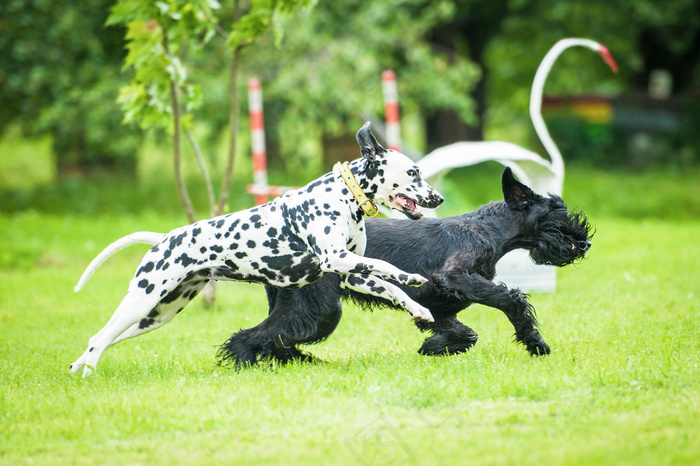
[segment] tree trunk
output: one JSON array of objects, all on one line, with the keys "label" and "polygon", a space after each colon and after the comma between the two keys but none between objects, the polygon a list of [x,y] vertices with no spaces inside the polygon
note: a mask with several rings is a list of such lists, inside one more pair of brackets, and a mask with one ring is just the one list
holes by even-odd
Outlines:
[{"label": "tree trunk", "polygon": [[460,9],[449,23],[433,31],[431,38],[437,49],[449,51],[453,60],[460,54],[467,54],[470,60],[479,66],[482,72],[479,80],[470,94],[476,105],[476,122],[472,124],[464,123],[454,111],[439,111],[429,117],[426,123],[428,150],[462,140],[483,141],[483,122],[486,109],[486,91],[488,79],[488,71],[484,58],[486,48],[493,37],[500,31],[501,25],[508,12],[508,0],[482,0],[469,3],[469,8]]},{"label": "tree trunk", "polygon": [[[229,86],[230,111],[229,114],[229,146],[228,157],[225,171],[218,202],[211,207],[213,216],[221,215],[227,206],[231,184],[232,182],[239,123],[240,103],[238,92],[238,74],[240,59],[241,46],[239,45],[233,50],[230,67]],[[215,305],[216,299],[216,280],[210,280],[202,291],[202,299],[204,308],[211,308]],[[240,14],[239,5],[239,0],[233,0],[234,14],[234,23],[238,22]]]},{"label": "tree trunk", "polygon": [[660,30],[648,27],[641,30],[638,40],[638,49],[642,58],[642,69],[634,76],[634,86],[643,91],[648,89],[650,76],[653,71],[662,70],[669,72],[672,77],[672,94],[678,94],[687,90],[693,82],[693,78],[697,63],[700,59],[700,32],[696,32],[686,43],[684,50],[680,53],[673,50],[672,43]]},{"label": "tree trunk", "polygon": [[[230,188],[232,182],[239,123],[240,103],[238,92],[238,74],[240,62],[240,55],[242,46],[238,45],[233,51],[230,65],[229,88],[230,109],[229,114],[229,147],[227,163],[221,188],[218,202],[213,209],[215,215],[221,215],[226,207],[228,201]],[[240,17],[239,0],[233,0],[234,15],[233,22],[234,24],[238,22]]]}]

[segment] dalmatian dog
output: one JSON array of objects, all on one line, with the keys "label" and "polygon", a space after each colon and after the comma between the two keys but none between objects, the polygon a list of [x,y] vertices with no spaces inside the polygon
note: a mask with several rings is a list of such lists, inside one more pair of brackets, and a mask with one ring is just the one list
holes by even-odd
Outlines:
[{"label": "dalmatian dog", "polygon": [[[122,301],[105,326],[90,339],[86,351],[69,367],[72,374],[83,370],[83,377],[92,374],[106,349],[123,340],[141,335],[167,323],[187,305],[210,280],[231,280],[252,282],[293,289],[313,282],[328,272],[340,274],[342,287],[386,299],[406,309],[418,320],[434,321],[429,310],[412,300],[397,286],[385,280],[409,286],[419,286],[427,282],[422,275],[407,273],[384,261],[363,257],[366,245],[364,213],[368,205],[380,204],[403,212],[408,218],[416,220],[423,217],[417,207],[435,208],[443,202],[442,196],[421,178],[418,167],[402,153],[383,148],[372,135],[368,121],[356,135],[363,156],[342,167],[337,164],[333,171],[297,190],[292,191],[261,206],[184,226],[167,233],[139,232],[123,238],[110,245],[91,262],[75,288],[78,292],[98,267],[113,253],[131,244],[146,243],[153,245],[141,261]],[[357,187],[366,198],[360,205]],[[348,173],[354,187],[346,181]]]}]

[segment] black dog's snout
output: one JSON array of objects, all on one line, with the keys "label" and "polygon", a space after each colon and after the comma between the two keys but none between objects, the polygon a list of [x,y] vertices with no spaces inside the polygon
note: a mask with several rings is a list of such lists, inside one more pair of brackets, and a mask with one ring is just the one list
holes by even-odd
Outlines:
[{"label": "black dog's snout", "polygon": [[577,249],[579,252],[579,254],[583,254],[587,253],[591,246],[591,241],[589,240],[580,240],[582,241],[578,241],[573,244],[573,248]]}]

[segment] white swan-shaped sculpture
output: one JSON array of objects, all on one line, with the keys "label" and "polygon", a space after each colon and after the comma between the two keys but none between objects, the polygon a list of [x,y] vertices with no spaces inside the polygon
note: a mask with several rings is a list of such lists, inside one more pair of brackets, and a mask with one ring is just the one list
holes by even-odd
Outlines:
[{"label": "white swan-shaped sculpture", "polygon": [[514,144],[500,141],[468,142],[458,142],[437,149],[420,159],[417,163],[424,178],[431,178],[455,168],[473,165],[485,161],[496,161],[511,168],[518,178],[537,192],[545,195],[550,193],[561,195],[564,176],[564,165],[561,154],[549,133],[541,114],[541,105],[544,85],[547,77],[555,61],[566,49],[576,46],[586,47],[600,54],[613,71],[617,73],[617,66],[607,47],[592,40],[576,38],[567,38],[556,43],[545,56],[538,68],[533,81],[530,98],[530,114],[535,130],[550,159],[546,159],[533,152]]},{"label": "white swan-shaped sculpture", "polygon": [[[533,81],[530,98],[530,114],[535,130],[549,157],[546,159],[531,151],[514,144],[502,141],[460,142],[448,145],[437,149],[417,161],[424,179],[435,178],[445,174],[451,169],[468,166],[487,161],[495,161],[511,168],[518,178],[537,192],[544,195],[551,193],[561,196],[564,177],[564,165],[562,156],[547,129],[541,114],[541,106],[543,90],[547,76],[557,58],[568,48],[576,46],[586,47],[600,54],[613,71],[617,73],[617,66],[612,56],[606,47],[592,40],[576,38],[567,38],[556,43],[545,56],[538,68]],[[530,260],[528,252],[524,250],[514,250],[502,258],[497,264],[495,280],[504,282],[510,287],[517,287],[524,291],[554,292],[556,288],[556,267],[537,265]],[[435,216],[435,211],[425,209],[426,216]]]}]

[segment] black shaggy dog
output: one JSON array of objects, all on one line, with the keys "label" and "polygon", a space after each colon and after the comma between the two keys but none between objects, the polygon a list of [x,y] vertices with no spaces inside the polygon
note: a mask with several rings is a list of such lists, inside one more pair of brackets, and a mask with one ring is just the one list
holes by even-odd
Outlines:
[{"label": "black shaggy dog", "polygon": [[[549,354],[551,350],[538,331],[534,308],[528,301],[528,296],[518,289],[510,289],[502,283],[493,283],[496,263],[503,255],[515,249],[527,249],[534,263],[563,266],[583,258],[590,247],[591,227],[583,213],[569,210],[561,198],[554,195],[540,196],[514,178],[510,169],[506,168],[502,176],[503,201],[493,202],[473,212],[458,216],[437,219],[425,218],[418,222],[399,220],[371,220],[367,222],[367,247],[365,255],[387,261],[406,271],[432,278],[422,287],[401,287],[411,298],[429,309],[435,318],[434,322],[415,322],[421,331],[432,333],[424,342],[419,352],[426,355],[454,354],[464,352],[476,343],[478,335],[457,319],[456,314],[474,303],[499,309],[507,316],[515,330],[515,337],[533,355]],[[288,290],[266,287],[270,311],[269,316],[258,326],[236,332],[219,350],[221,363],[232,362],[242,366],[256,364],[260,358],[271,357],[285,363],[293,359],[312,360],[310,356],[298,350],[295,345],[316,343],[325,339],[334,331],[341,317],[341,298],[350,298],[366,308],[393,307],[388,301],[342,289],[337,276],[330,274],[312,284],[297,290]]]}]

